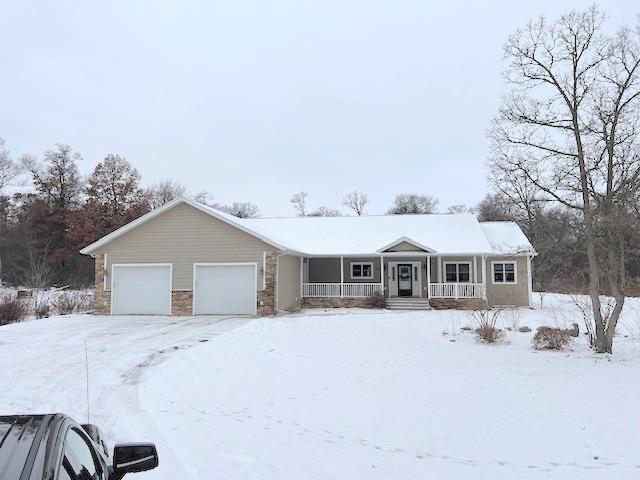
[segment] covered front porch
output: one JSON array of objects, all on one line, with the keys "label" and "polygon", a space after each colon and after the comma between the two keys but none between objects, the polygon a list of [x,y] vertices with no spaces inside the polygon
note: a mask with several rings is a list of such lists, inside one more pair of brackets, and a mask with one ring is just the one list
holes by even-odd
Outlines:
[{"label": "covered front porch", "polygon": [[363,299],[377,292],[383,293],[387,298],[463,299],[486,299],[486,257],[481,255],[471,256],[456,256],[407,251],[390,252],[375,256],[305,257],[300,260],[301,294],[302,299]]}]

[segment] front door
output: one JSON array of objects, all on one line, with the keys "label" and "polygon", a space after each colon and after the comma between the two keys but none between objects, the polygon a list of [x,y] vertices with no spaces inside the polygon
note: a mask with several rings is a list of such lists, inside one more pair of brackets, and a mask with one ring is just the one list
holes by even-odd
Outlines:
[{"label": "front door", "polygon": [[398,296],[403,297],[408,297],[412,296],[413,287],[412,276],[412,264],[398,264]]}]

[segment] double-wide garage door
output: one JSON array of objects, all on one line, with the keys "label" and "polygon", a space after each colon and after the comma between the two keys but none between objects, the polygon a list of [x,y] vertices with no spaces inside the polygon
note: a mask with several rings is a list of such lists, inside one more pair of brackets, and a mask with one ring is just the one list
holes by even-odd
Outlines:
[{"label": "double-wide garage door", "polygon": [[[198,314],[256,314],[256,264],[233,263],[235,264],[194,264],[193,313]],[[112,314],[121,314],[169,315],[171,311],[171,300],[172,280],[171,265],[166,264],[130,264],[128,265],[113,265],[112,277]]]}]

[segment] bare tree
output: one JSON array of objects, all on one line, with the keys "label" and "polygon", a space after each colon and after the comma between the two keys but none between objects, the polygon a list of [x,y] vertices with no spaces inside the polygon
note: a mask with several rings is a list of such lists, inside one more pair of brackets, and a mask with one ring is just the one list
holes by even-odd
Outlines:
[{"label": "bare tree", "polygon": [[475,209],[463,203],[461,204],[455,204],[448,207],[447,212],[447,213],[452,214],[473,213],[475,213]]},{"label": "bare tree", "polygon": [[234,202],[230,205],[225,205],[217,204],[211,205],[215,208],[231,215],[235,216],[239,218],[254,218],[260,216],[260,210],[256,205],[249,202]]},{"label": "bare tree", "polygon": [[306,207],[306,201],[308,196],[308,192],[298,192],[291,197],[290,202],[293,206],[299,216],[306,216],[307,212]]},{"label": "bare tree", "polygon": [[206,191],[202,191],[193,195],[193,200],[198,203],[209,206],[214,206],[215,204],[216,203],[212,201],[212,196],[210,192]]},{"label": "bare tree", "polygon": [[[505,56],[509,62],[505,77],[512,88],[499,111],[491,130],[492,154],[489,164],[494,175],[519,179],[534,191],[536,198],[555,203],[580,213],[588,263],[589,291],[592,307],[596,351],[611,353],[614,331],[625,301],[624,288],[625,266],[620,217],[629,209],[631,199],[637,195],[640,181],[640,158],[636,128],[640,119],[640,47],[638,35],[625,27],[612,37],[603,32],[604,15],[595,6],[585,11],[573,11],[552,23],[541,18],[516,31],[505,44]],[[613,309],[604,308],[600,298],[603,282],[616,301]]]},{"label": "bare tree", "polygon": [[45,256],[36,256],[30,251],[29,261],[23,269],[19,278],[21,283],[28,288],[39,289],[48,287],[52,284],[54,277],[53,271],[47,262]]},{"label": "bare tree", "polygon": [[337,210],[322,206],[317,208],[317,209],[313,211],[308,213],[307,216],[316,217],[334,217],[341,216],[341,212]]},{"label": "bare tree", "polygon": [[11,156],[9,150],[5,147],[6,143],[4,139],[0,137],[0,193],[16,179],[20,173],[20,166]]},{"label": "bare tree", "polygon": [[344,196],[343,205],[348,208],[352,210],[359,216],[363,215],[366,213],[365,209],[368,202],[368,197],[366,193],[357,191],[353,191]]},{"label": "bare tree", "polygon": [[150,208],[153,209],[158,208],[172,200],[178,197],[185,196],[187,195],[187,190],[185,186],[178,181],[171,179],[166,179],[155,183],[146,189],[146,194]]},{"label": "bare tree", "polygon": [[[20,173],[20,168],[18,163],[14,161],[10,154],[9,150],[5,146],[6,144],[4,139],[0,137],[0,197],[2,197],[4,189],[10,185],[17,178]],[[2,218],[0,221],[0,239],[4,238],[6,227],[6,219]],[[2,258],[0,255],[0,286],[2,283],[3,276],[2,263]]]},{"label": "bare tree", "polygon": [[439,201],[437,198],[430,195],[423,195],[402,193],[396,196],[392,207],[388,210],[387,214],[428,214],[436,212]]}]

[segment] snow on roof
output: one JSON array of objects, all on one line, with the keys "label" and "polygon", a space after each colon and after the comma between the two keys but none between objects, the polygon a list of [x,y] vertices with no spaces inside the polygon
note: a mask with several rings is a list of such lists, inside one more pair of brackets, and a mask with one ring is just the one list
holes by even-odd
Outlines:
[{"label": "snow on roof", "polygon": [[310,256],[351,255],[374,255],[397,243],[406,241],[430,252],[455,255],[470,254],[498,254],[535,253],[534,249],[518,225],[512,222],[479,222],[473,214],[391,215],[346,217],[297,217],[241,219],[205,205],[186,199],[178,198],[148,213],[82,249],[80,253],[89,254],[123,234],[181,203],[186,203],[216,218],[232,225],[282,250]]},{"label": "snow on roof", "polygon": [[534,248],[519,226],[514,222],[481,222],[480,225],[494,252],[501,254],[536,253]]},{"label": "snow on roof", "polygon": [[396,215],[345,217],[308,217],[243,219],[241,223],[250,229],[289,247],[293,251],[310,255],[356,255],[375,254],[385,247],[403,238],[426,247],[434,252],[451,254],[492,253],[493,251],[475,216],[468,214],[432,214],[430,215]]}]

